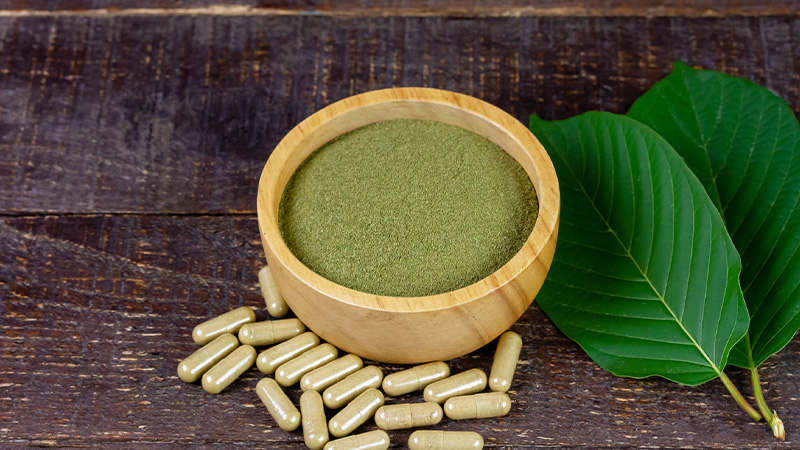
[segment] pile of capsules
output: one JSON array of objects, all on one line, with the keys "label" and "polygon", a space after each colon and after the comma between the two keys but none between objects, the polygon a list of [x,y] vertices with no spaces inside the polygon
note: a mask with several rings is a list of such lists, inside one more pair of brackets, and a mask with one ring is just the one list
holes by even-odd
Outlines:
[{"label": "pile of capsules", "polygon": [[[264,378],[257,383],[256,392],[279,427],[291,432],[302,425],[305,444],[312,450],[380,450],[389,448],[390,440],[386,431],[438,425],[444,415],[454,420],[505,416],[512,405],[507,393],[516,368],[522,343],[520,336],[512,331],[500,336],[489,378],[481,369],[471,369],[451,376],[448,365],[441,361],[424,364],[385,376],[377,366],[363,366],[362,358],[351,353],[339,358],[337,347],[323,342],[298,319],[288,319],[257,322],[254,312],[249,307],[241,307],[198,325],[193,332],[194,342],[204,346],[178,364],[178,377],[189,384],[202,378],[202,386],[208,393],[217,394],[232,383],[255,363],[260,371],[275,378]],[[417,430],[411,434],[407,446],[412,450],[482,449],[484,442],[480,433],[434,430]],[[269,269],[265,266],[259,273],[259,280],[268,311],[273,317],[282,318],[288,311],[288,307],[276,287]],[[396,397],[424,389],[424,402],[384,405],[384,394]],[[282,389],[299,383],[304,392],[300,398],[299,411]],[[352,435],[353,431],[373,417],[379,430]],[[339,411],[327,422],[325,408]],[[255,347],[273,346],[257,355]],[[481,393],[488,385],[491,392]]]}]

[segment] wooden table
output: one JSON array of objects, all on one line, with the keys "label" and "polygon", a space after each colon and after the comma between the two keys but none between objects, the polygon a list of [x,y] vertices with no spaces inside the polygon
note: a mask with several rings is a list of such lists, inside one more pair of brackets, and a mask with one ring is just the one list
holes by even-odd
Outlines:
[{"label": "wooden table", "polygon": [[[32,1],[0,0],[0,386],[0,447],[89,446],[137,448],[197,446],[304,449],[301,433],[278,430],[253,391],[260,374],[254,368],[224,394],[213,396],[176,378],[176,363],[195,349],[189,334],[194,324],[242,304],[257,307],[259,317],[266,317],[255,274],[264,261],[255,218],[255,193],[259,174],[272,148],[290,128],[322,106],[356,93],[389,86],[427,86],[457,91],[489,101],[525,122],[532,112],[551,120],[595,109],[624,113],[636,97],[668,72],[673,59],[742,76],[768,86],[797,110],[800,106],[800,19],[797,1],[658,2],[645,0],[548,0],[531,5],[518,1],[393,0],[342,6],[323,0],[237,1],[223,7],[206,0]],[[787,442],[775,441],[766,425],[753,423],[735,404],[719,381],[688,388],[659,379],[634,380],[615,377],[598,368],[577,345],[564,337],[535,305],[513,327],[525,340],[510,414],[500,419],[441,423],[446,430],[480,430],[490,447],[617,448],[789,448],[800,445],[800,340],[796,340],[766,363],[762,371],[768,401],[786,421]],[[474,367],[490,368],[492,347],[452,362],[453,371]],[[746,372],[729,367],[730,376],[746,395],[752,394]],[[410,432],[392,432],[394,447],[402,448]]]}]

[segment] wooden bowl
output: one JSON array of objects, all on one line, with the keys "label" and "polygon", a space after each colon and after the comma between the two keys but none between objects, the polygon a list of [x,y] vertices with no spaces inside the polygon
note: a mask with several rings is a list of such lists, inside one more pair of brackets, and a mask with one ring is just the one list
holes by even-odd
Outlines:
[{"label": "wooden bowl", "polygon": [[[261,237],[267,260],[278,288],[297,317],[323,339],[344,350],[372,360],[390,363],[415,363],[451,359],[476,350],[504,332],[524,313],[543,284],[554,254],[559,220],[560,196],[556,175],[551,161],[540,143],[523,124],[498,108],[469,96],[441,90],[422,88],[394,88],[365,93],[341,100],[317,112],[292,129],[276,147],[265,166],[259,182],[257,210]],[[527,172],[538,195],[539,214],[531,234],[519,252],[496,272],[476,283],[454,291],[423,297],[393,297],[370,294],[343,287],[313,272],[296,258],[282,239],[278,224],[279,204],[286,184],[299,165],[315,150],[332,139],[356,128],[376,122],[402,118],[434,120],[464,128],[486,137],[508,152]]]}]

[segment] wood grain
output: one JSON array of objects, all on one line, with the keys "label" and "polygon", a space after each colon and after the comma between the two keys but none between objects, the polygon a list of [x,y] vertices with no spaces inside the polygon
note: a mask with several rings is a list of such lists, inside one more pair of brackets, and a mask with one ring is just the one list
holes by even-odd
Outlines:
[{"label": "wood grain", "polygon": [[237,14],[314,13],[319,14],[345,16],[434,15],[453,15],[468,17],[531,15],[618,16],[669,16],[696,17],[745,15],[750,16],[796,14],[798,10],[797,0],[721,0],[670,0],[664,1],[648,0],[494,0],[490,2],[478,0],[307,0],[234,0],[226,2],[213,0],[0,0],[0,10],[17,11],[29,14],[33,12],[59,12],[67,14],[105,13],[118,14],[172,14],[176,13],[207,14],[233,13]]},{"label": "wood grain", "polygon": [[[255,217],[96,216],[4,218],[0,223],[0,376],[0,447],[33,446],[107,446],[137,448],[161,444],[177,447],[200,445],[303,449],[301,432],[283,432],[273,422],[253,391],[260,374],[253,368],[230,389],[215,397],[204,392],[199,384],[184,384],[176,375],[177,362],[197,348],[190,338],[191,328],[200,321],[240,305],[256,306],[259,318],[266,317],[255,274],[263,261]],[[767,427],[748,420],[717,380],[698,387],[684,387],[658,379],[634,380],[615,377],[599,369],[578,346],[559,333],[535,305],[511,329],[521,334],[524,341],[519,368],[509,396],[515,401],[510,414],[503,418],[457,422],[444,419],[441,429],[481,431],[489,445],[500,447],[669,448],[794,448],[800,419],[800,402],[797,395],[800,343],[796,340],[768,361],[762,371],[770,404],[779,410],[787,426],[787,442],[774,441]],[[453,373],[474,367],[490,370],[494,343],[473,354],[450,362]],[[727,369],[737,386],[747,388],[747,376],[742,370]],[[391,432],[394,448],[402,448],[411,430]],[[296,387],[287,392],[295,403],[302,392]],[[401,367],[381,365],[387,372]],[[363,429],[375,429],[372,421]]]},{"label": "wood grain", "polygon": [[[253,391],[259,375],[253,368],[231,389],[216,397],[177,379],[176,363],[196,348],[189,335],[194,324],[239,305],[262,306],[255,273],[264,262],[255,215],[257,179],[272,148],[297,123],[323,106],[359,92],[390,86],[421,86],[454,90],[486,100],[526,123],[530,112],[552,120],[594,109],[623,113],[647,87],[668,73],[672,59],[743,76],[767,86],[800,112],[800,20],[797,1],[691,1],[581,0],[530,3],[514,0],[491,2],[440,0],[380,0],[375,4],[358,1],[342,11],[330,0],[237,0],[230,4],[256,7],[217,16],[213,0],[32,0],[0,0],[0,447],[191,447],[304,448],[301,435],[276,428]],[[496,420],[442,423],[444,429],[481,430],[489,445],[501,448],[790,448],[798,446],[800,345],[797,340],[769,360],[761,371],[768,401],[786,421],[788,442],[775,442],[766,426],[748,420],[716,380],[694,389],[659,380],[633,380],[614,377],[599,369],[577,345],[564,338],[534,304],[513,328],[525,339],[518,376],[510,394],[515,402],[510,415]],[[454,372],[473,367],[490,368],[492,345],[451,363]],[[731,367],[730,378],[749,396],[747,374]],[[394,448],[402,448],[409,432],[392,432]],[[136,13],[128,8],[150,8],[152,13]],[[292,389],[289,396],[296,402],[301,392]]]},{"label": "wood grain", "polygon": [[453,17],[374,17],[358,19],[303,15],[299,16],[35,17],[3,17],[0,21],[0,152],[10,157],[0,158],[0,213],[48,212],[53,213],[254,213],[257,178],[272,148],[294,125],[323,106],[356,93],[389,86],[420,86],[454,90],[486,100],[525,122],[531,112],[552,120],[595,109],[623,113],[641,93],[668,72],[673,59],[746,77],[768,86],[797,110],[800,106],[800,18],[793,16],[749,18],[539,17],[468,19]]}]

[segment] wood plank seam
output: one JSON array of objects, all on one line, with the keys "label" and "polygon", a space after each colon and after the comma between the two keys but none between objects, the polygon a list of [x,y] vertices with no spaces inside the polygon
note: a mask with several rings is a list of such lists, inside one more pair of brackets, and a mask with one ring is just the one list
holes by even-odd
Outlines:
[{"label": "wood plank seam", "polygon": [[312,16],[335,17],[445,17],[468,18],[507,17],[640,17],[648,18],[669,17],[703,18],[785,16],[798,16],[800,12],[788,4],[782,7],[720,10],[698,6],[682,7],[661,6],[637,8],[618,6],[603,8],[572,6],[547,7],[529,6],[505,8],[493,7],[482,7],[402,8],[398,7],[330,10],[289,8],[256,7],[244,5],[228,5],[221,4],[202,7],[168,8],[102,8],[78,10],[0,10],[0,17],[118,17],[141,16]]}]

